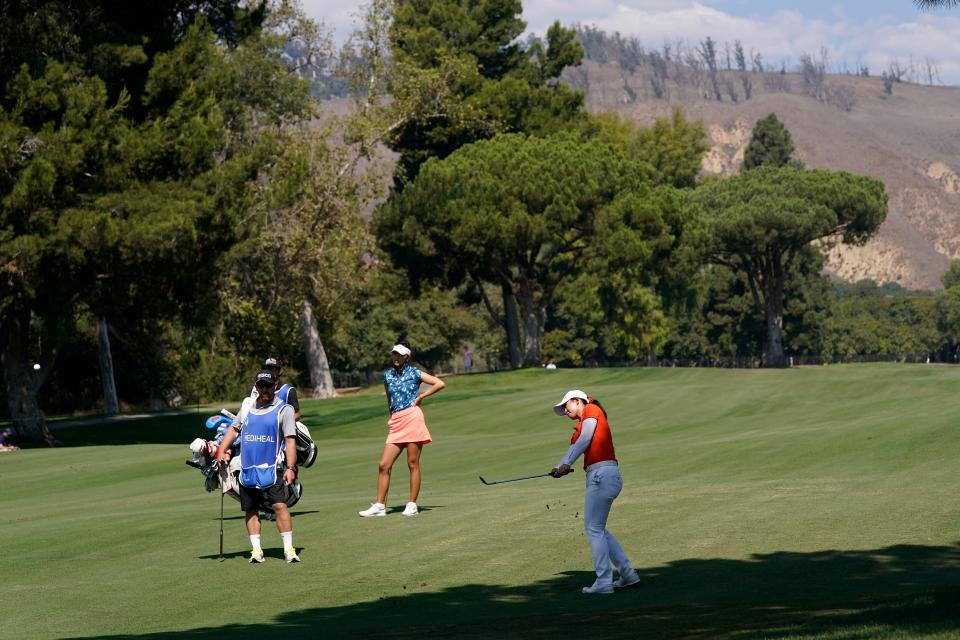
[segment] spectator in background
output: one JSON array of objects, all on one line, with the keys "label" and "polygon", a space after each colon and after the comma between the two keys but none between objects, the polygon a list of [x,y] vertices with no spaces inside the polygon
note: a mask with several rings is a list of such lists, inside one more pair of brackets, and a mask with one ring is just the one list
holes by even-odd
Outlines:
[{"label": "spectator in background", "polygon": [[464,345],[462,350],[462,354],[463,362],[465,373],[469,373],[472,371],[473,363],[473,356],[472,352],[468,346]]},{"label": "spectator in background", "polygon": [[10,439],[12,435],[11,431],[8,429],[3,429],[0,433],[0,451],[16,451],[20,449],[19,447],[13,444]]}]

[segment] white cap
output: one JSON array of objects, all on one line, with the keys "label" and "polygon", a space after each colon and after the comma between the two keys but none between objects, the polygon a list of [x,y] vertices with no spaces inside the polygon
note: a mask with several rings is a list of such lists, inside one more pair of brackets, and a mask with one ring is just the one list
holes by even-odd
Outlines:
[{"label": "white cap", "polygon": [[411,355],[411,350],[407,347],[401,344],[397,344],[393,346],[391,351],[407,356]]},{"label": "white cap", "polygon": [[575,390],[570,390],[564,395],[562,400],[558,404],[554,405],[554,412],[561,417],[565,415],[564,410],[566,403],[573,398],[577,398],[581,399],[586,403],[588,400],[588,396],[582,390],[574,389]]}]

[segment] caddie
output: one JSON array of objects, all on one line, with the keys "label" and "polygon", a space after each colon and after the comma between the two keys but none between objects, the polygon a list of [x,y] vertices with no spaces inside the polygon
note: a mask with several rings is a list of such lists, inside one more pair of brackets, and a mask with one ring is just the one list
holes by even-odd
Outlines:
[{"label": "caddie", "polygon": [[294,409],[276,395],[276,376],[272,371],[264,369],[257,374],[254,385],[259,395],[240,423],[231,425],[226,434],[216,455],[220,464],[225,464],[225,453],[238,436],[241,442],[241,471],[239,477],[239,493],[241,508],[246,514],[246,525],[252,548],[250,563],[259,563],[265,561],[260,539],[261,525],[258,508],[262,501],[270,504],[276,516],[277,529],[282,539],[286,563],[300,562],[293,543],[292,518],[285,500],[288,490],[297,477]]}]

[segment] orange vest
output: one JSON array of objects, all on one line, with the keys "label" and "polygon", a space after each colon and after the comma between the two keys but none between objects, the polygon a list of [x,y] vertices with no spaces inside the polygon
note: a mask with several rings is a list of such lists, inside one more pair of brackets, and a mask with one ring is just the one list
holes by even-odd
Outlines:
[{"label": "orange vest", "polygon": [[583,421],[590,418],[596,419],[597,423],[592,440],[584,455],[584,468],[598,462],[610,460],[616,461],[615,452],[609,425],[603,412],[596,404],[588,404],[584,406],[583,415],[581,419],[574,428],[571,444],[575,443],[580,437]]}]

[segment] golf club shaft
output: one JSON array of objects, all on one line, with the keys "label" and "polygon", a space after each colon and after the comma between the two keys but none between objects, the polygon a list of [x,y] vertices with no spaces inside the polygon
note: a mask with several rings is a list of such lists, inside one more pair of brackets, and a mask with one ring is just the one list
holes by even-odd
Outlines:
[{"label": "golf club shaft", "polygon": [[[548,473],[537,474],[503,480],[495,481],[488,481],[484,480],[482,476],[480,478],[483,483],[489,485],[505,483],[550,476],[552,474]],[[569,471],[573,473],[573,468]]]},{"label": "golf club shaft", "polygon": [[543,477],[549,476],[549,473],[544,473],[542,474],[537,474],[515,478],[508,479],[496,481],[491,482],[495,484],[503,483],[512,482]]},{"label": "golf club shaft", "polygon": [[221,486],[221,505],[220,520],[219,543],[219,555],[222,559],[223,556],[224,536],[223,522],[224,514],[224,495],[223,486]]}]

